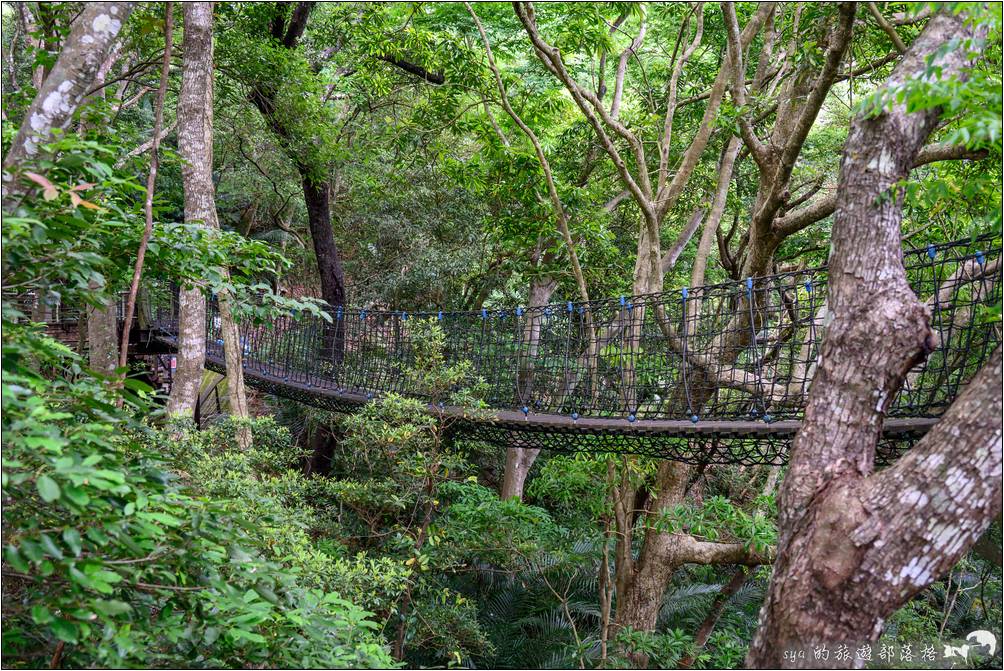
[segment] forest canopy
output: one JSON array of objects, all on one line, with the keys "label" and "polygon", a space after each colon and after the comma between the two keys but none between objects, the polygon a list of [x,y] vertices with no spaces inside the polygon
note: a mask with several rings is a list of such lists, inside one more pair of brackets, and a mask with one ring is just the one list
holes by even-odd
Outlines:
[{"label": "forest canopy", "polygon": [[338,2],[2,2],[2,663],[9,668],[415,668],[921,668],[961,661],[979,669],[1001,667],[1002,325],[1002,6],[998,3],[854,2]]}]

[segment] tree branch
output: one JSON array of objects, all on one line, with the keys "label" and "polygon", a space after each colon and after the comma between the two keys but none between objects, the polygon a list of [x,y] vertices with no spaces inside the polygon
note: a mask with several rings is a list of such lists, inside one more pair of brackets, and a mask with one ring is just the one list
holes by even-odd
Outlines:
[{"label": "tree branch", "polygon": [[445,83],[445,75],[441,72],[432,72],[421,66],[404,60],[388,56],[378,56],[378,59],[393,65],[405,71],[418,77],[431,84],[437,85],[441,85]]},{"label": "tree branch", "polygon": [[[783,236],[787,236],[829,216],[835,211],[837,204],[837,193],[831,186],[830,193],[818,199],[801,209],[795,210],[775,219],[773,226],[776,232]],[[972,150],[962,145],[955,145],[947,143],[937,143],[923,147],[912,164],[912,169],[936,162],[954,160],[981,160],[989,154],[984,150]]]},{"label": "tree branch", "polygon": [[789,179],[807,136],[837,75],[840,63],[851,40],[855,13],[855,2],[844,2],[839,5],[838,25],[830,37],[831,41],[824,56],[824,63],[805,102],[798,119],[781,153],[779,163],[774,174],[773,187],[770,193],[754,216],[754,225],[771,220],[783,203]]},{"label": "tree branch", "polygon": [[902,54],[908,50],[895,29],[882,15],[875,2],[868,2],[867,7],[872,16],[880,27],[889,37],[898,52]]},{"label": "tree branch", "polygon": [[[697,15],[697,23],[694,36],[690,44],[679,57],[674,65],[668,86],[667,106],[664,120],[662,137],[660,141],[660,160],[657,183],[657,192],[661,192],[664,188],[668,179],[669,159],[674,119],[677,106],[678,84],[684,66],[699,46],[703,37],[704,17],[703,3],[699,3],[694,11]],[[690,15],[681,28],[681,36],[689,25]]]},{"label": "tree branch", "polygon": [[740,110],[738,121],[742,138],[744,142],[761,171],[767,171],[769,156],[766,148],[756,135],[748,116],[744,110],[747,103],[745,85],[745,71],[743,54],[744,50],[741,45],[740,33],[734,3],[730,2],[723,2],[722,7],[727,29],[728,51],[733,72],[731,87],[734,103]]}]

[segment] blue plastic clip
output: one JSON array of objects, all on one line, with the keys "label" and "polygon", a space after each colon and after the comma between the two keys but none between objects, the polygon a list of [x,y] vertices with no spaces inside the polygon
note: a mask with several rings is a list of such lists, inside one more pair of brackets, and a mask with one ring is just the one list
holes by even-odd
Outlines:
[{"label": "blue plastic clip", "polygon": [[523,313],[523,311],[522,307],[517,307],[516,310],[516,315],[517,317],[521,317]]},{"label": "blue plastic clip", "polygon": [[751,277],[746,278],[746,284],[747,296],[751,295],[753,285],[753,281]]},{"label": "blue plastic clip", "polygon": [[437,319],[440,321],[443,319],[443,313],[441,309],[438,313]]},{"label": "blue plastic clip", "polygon": [[527,416],[529,412],[529,407],[528,407],[524,405],[521,409],[521,410],[525,416]]},{"label": "blue plastic clip", "polygon": [[580,315],[584,314],[585,310],[585,307],[582,305],[580,305],[578,309],[578,311]]},{"label": "blue plastic clip", "polygon": [[630,312],[633,308],[633,303],[629,302],[628,302],[626,306],[627,310]]},{"label": "blue plastic clip", "polygon": [[763,421],[768,424],[772,423],[773,419],[771,415],[769,414],[765,414],[763,418]]},{"label": "blue plastic clip", "polygon": [[343,313],[343,307],[339,306],[336,311],[336,318],[337,320],[341,320]]},{"label": "blue plastic clip", "polygon": [[360,313],[360,317],[359,315],[360,320],[364,320],[366,315],[366,311],[365,310],[361,310]]},{"label": "blue plastic clip", "polygon": [[372,392],[368,392],[366,396],[367,400],[372,400],[373,398],[373,394]]},{"label": "blue plastic clip", "polygon": [[977,251],[975,255],[976,261],[981,268],[985,263],[985,259],[984,255],[982,251]]},{"label": "blue plastic clip", "polygon": [[551,316],[552,312],[550,308],[551,307],[546,307],[544,311],[545,316]]},{"label": "blue plastic clip", "polygon": [[482,308],[481,311],[481,315],[482,319],[488,318],[487,317],[487,310],[484,308]]},{"label": "blue plastic clip", "polygon": [[689,293],[688,288],[683,288],[681,291],[682,299],[685,300],[688,298]]},{"label": "blue plastic clip", "polygon": [[929,244],[927,248],[927,253],[928,257],[932,260],[935,259],[936,255],[936,250],[933,244]]},{"label": "blue plastic clip", "polygon": [[571,414],[571,419],[572,417],[573,421],[577,421],[579,417],[579,415],[576,411]]},{"label": "blue plastic clip", "polygon": [[811,293],[813,289],[813,287],[811,281],[806,281],[808,282],[805,282],[804,286],[807,292]]},{"label": "blue plastic clip", "polygon": [[695,414],[690,417],[691,422],[695,424],[699,423],[699,419],[698,415]]},{"label": "blue plastic clip", "polygon": [[407,312],[402,312],[402,321],[406,321],[408,317]]},{"label": "blue plastic clip", "polygon": [[626,300],[624,296],[621,296],[619,300],[620,302],[620,304],[623,308],[626,304]]},{"label": "blue plastic clip", "polygon": [[570,301],[568,301],[567,306],[567,312],[572,313],[574,309],[573,303]]},{"label": "blue plastic clip", "polygon": [[634,423],[632,422],[636,421],[636,415],[632,413],[627,417],[627,419],[630,423]]}]

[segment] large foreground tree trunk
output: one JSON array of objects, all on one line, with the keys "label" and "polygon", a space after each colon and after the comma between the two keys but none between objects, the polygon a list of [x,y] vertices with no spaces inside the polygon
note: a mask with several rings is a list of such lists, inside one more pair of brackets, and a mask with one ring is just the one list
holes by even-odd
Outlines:
[{"label": "large foreground tree trunk", "polygon": [[79,17],[74,21],[71,31],[55,65],[30,106],[3,162],[3,199],[6,210],[9,197],[19,192],[21,187],[16,183],[14,174],[23,162],[37,155],[41,145],[51,140],[55,131],[68,127],[75,113],[93,84],[134,4],[130,2],[96,2],[85,5]]},{"label": "large foreground tree trunk", "polygon": [[[184,160],[183,175],[185,191],[185,218],[187,223],[198,224],[215,229],[219,228],[215,204],[215,190],[212,178],[213,150],[213,25],[212,2],[193,2],[184,4],[184,66],[178,117],[179,151]],[[218,296],[220,323],[224,345],[230,413],[239,418],[249,418],[242,364],[242,349],[238,324],[234,320],[229,292],[221,291]],[[188,338],[205,338],[204,333],[189,325],[205,322],[205,301],[186,297],[185,306],[188,310],[179,315],[186,328],[178,328]],[[247,449],[251,442],[250,429],[242,426],[236,434],[241,447]],[[191,393],[193,385],[187,379],[183,387],[184,393]],[[204,354],[204,343],[201,348],[191,347],[192,354]],[[189,375],[197,369],[189,362],[185,369]],[[179,348],[179,356],[184,356],[185,351],[184,343]],[[185,399],[183,406],[195,405],[190,399]],[[221,272],[225,279],[230,275],[224,267]],[[201,380],[201,360],[198,367]]]},{"label": "large foreground tree trunk", "polygon": [[[854,120],[842,159],[830,262],[828,305],[832,315],[802,426],[793,443],[791,464],[781,489],[778,558],[759,628],[746,662],[752,667],[773,668],[794,663],[783,652],[822,643],[876,641],[887,617],[908,599],[943,575],[977,539],[1001,507],[1001,355],[998,351],[934,429],[902,461],[875,475],[874,456],[886,409],[899,390],[908,371],[928,353],[933,343],[927,310],[910,289],[901,258],[901,199],[891,192],[905,178],[940,116],[937,109],[908,114],[903,104],[876,116]],[[934,16],[891,76],[892,87],[931,68],[927,61],[933,57],[943,79],[963,76],[966,56],[964,48],[938,53],[950,40],[973,38],[973,27],[964,25],[964,16]],[[810,651],[803,663],[818,665],[827,661],[814,659]]]}]

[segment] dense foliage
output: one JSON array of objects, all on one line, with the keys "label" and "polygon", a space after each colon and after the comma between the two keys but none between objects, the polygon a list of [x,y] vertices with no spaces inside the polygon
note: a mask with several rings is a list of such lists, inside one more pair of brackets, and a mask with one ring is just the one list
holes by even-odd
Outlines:
[{"label": "dense foliage", "polygon": [[[101,95],[90,95],[67,127],[17,172],[23,190],[3,200],[2,430],[3,662],[8,667],[390,668],[428,666],[522,668],[740,667],[746,655],[771,574],[768,558],[739,564],[681,561],[661,593],[649,594],[658,616],[650,630],[617,624],[619,569],[657,535],[738,546],[746,557],[769,558],[778,539],[778,466],[707,467],[688,476],[686,499],[657,509],[663,477],[658,460],[616,455],[542,453],[532,465],[522,497],[500,498],[507,458],[496,447],[453,438],[450,406],[485,414],[483,385],[468,385],[469,363],[446,364],[443,330],[433,321],[407,321],[417,354],[406,373],[423,400],[388,394],[348,417],[261,394],[253,395],[254,420],[169,418],[138,357],[113,376],[94,370],[84,347],[86,325],[69,339],[40,323],[109,306],[128,288],[144,227],[144,199],[159,61],[168,4],[139,3],[124,25]],[[303,184],[319,183],[330,202],[330,217],[353,306],[441,310],[525,305],[537,289],[551,301],[575,300],[580,290],[544,175],[550,172],[586,284],[594,298],[629,294],[636,281],[640,215],[621,173],[562,82],[541,62],[509,4],[411,3],[317,3],[299,40],[287,45],[273,27],[296,20],[292,8],[274,3],[215,3],[214,180],[221,229],[185,223],[185,186],[174,126],[182,72],[171,70],[165,112],[168,123],[153,203],[154,225],[143,268],[143,300],[154,304],[180,285],[231,295],[238,313],[262,322],[331,312],[323,303]],[[1001,6],[960,2],[936,9],[967,12],[986,32],[979,44],[948,45],[980,52],[967,78],[944,81],[931,72],[896,87],[882,87],[899,54],[865,5],[876,7],[908,46],[921,33],[928,10],[910,3],[859,3],[856,30],[795,161],[780,217],[832,194],[851,118],[905,103],[913,110],[943,108],[946,114],[930,141],[962,149],[957,159],[924,163],[900,185],[904,239],[917,246],[1001,230]],[[619,123],[651,153],[648,166],[617,136],[628,171],[655,173],[664,139],[666,165],[681,166],[728,54],[728,27],[717,5],[694,3],[541,3],[534,19],[576,77],[607,106],[617,88]],[[791,130],[772,126],[785,107],[805,103],[788,89],[823,64],[836,11],[832,3],[782,3],[770,25],[792,71],[752,91],[744,107],[726,97],[687,187],[659,224],[665,250],[712,203],[728,141],[749,115],[765,142],[784,140]],[[879,640],[890,645],[959,641],[980,628],[1001,634],[1000,518],[972,552],[890,618]],[[81,3],[3,3],[3,148],[6,156],[29,107],[68,39]],[[707,262],[706,283],[738,278],[751,261],[752,227],[769,181],[749,151],[740,153],[707,249],[688,241],[664,277],[667,290],[688,286],[697,257]],[[827,259],[833,209],[777,241],[763,272],[810,268]],[[521,119],[506,114],[473,12],[484,28],[505,94]],[[747,76],[771,66],[762,36],[751,43]],[[266,86],[281,128],[251,102]],[[663,136],[670,88],[679,104],[668,136]],[[704,40],[679,72],[681,53],[700,30]],[[522,124],[531,129],[549,163],[546,173]],[[250,426],[254,446],[242,451],[234,435]],[[740,26],[755,16],[755,3],[738,3]],[[977,318],[999,323],[1000,306]]]}]

